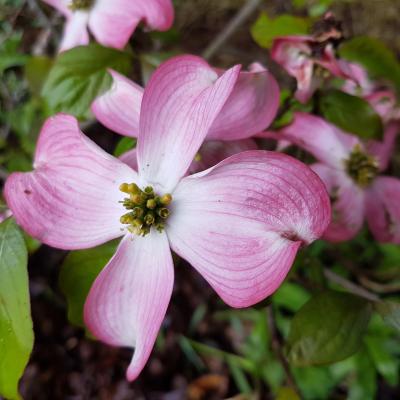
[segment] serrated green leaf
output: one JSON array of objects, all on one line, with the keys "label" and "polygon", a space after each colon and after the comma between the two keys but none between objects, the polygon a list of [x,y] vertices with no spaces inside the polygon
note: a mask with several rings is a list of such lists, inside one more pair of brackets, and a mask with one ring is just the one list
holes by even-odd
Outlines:
[{"label": "serrated green leaf", "polygon": [[366,300],[351,294],[328,290],[317,294],[305,304],[293,318],[287,343],[289,360],[293,365],[300,366],[328,364],[342,360],[354,354],[359,348],[363,336],[367,328],[371,313],[372,306]]},{"label": "serrated green leaf", "polygon": [[107,70],[111,68],[125,75],[130,70],[132,57],[129,53],[110,48],[103,47],[97,44],[93,43],[87,46],[79,46],[60,54],[57,58],[42,89],[42,94],[51,113],[64,112],[71,114],[81,119],[86,119],[89,115],[89,108],[93,100],[100,94],[105,91],[110,87],[112,80]]},{"label": "serrated green leaf", "polygon": [[365,67],[372,78],[380,78],[387,81],[391,81],[396,87],[399,92],[400,88],[400,64],[396,58],[395,54],[391,50],[387,48],[385,44],[379,40],[374,38],[364,36],[360,36],[345,42],[340,46],[339,51],[340,56],[350,61],[359,63]]},{"label": "serrated green leaf", "polygon": [[338,90],[330,90],[323,93],[319,98],[319,109],[324,118],[347,132],[353,133],[364,139],[381,139],[383,135],[383,127],[381,119],[367,101],[359,97],[348,94]]},{"label": "serrated green leaf", "polygon": [[261,13],[256,21],[251,28],[251,35],[258,45],[265,48],[271,47],[273,40],[277,37],[291,35],[306,35],[310,27],[310,21],[307,19],[284,14],[272,19],[265,13]]},{"label": "serrated green leaf", "polygon": [[9,218],[0,224],[0,356],[0,395],[10,399],[19,399],[18,388],[18,382],[28,362],[32,349],[34,341],[30,307],[27,265],[27,252],[23,236],[13,219]]},{"label": "serrated green leaf", "polygon": [[385,322],[400,332],[400,303],[392,301],[380,301],[373,304],[374,308],[380,315]]},{"label": "serrated green leaf", "polygon": [[112,241],[91,249],[74,251],[69,253],[64,262],[61,268],[59,279],[59,283],[61,290],[66,298],[68,307],[68,318],[71,323],[78,326],[84,327],[83,314],[83,307],[88,293],[92,284],[100,272],[108,262],[115,252],[118,241]]}]

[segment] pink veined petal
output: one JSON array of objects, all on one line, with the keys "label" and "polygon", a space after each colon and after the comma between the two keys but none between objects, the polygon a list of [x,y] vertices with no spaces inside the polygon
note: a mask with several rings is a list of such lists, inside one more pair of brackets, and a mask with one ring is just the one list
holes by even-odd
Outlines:
[{"label": "pink veined petal", "polygon": [[12,211],[8,209],[5,210],[1,212],[0,213],[0,223],[4,221],[6,219],[12,216]]},{"label": "pink veined petal", "polygon": [[91,31],[99,43],[108,46],[121,49],[126,45],[130,37],[139,23],[143,20],[150,28],[162,31],[169,29],[172,25],[174,16],[173,7],[170,0],[97,0],[90,14],[89,26]]},{"label": "pink veined petal", "polygon": [[210,168],[226,158],[237,153],[248,150],[256,150],[258,147],[255,141],[251,139],[241,139],[243,140],[231,141],[214,141],[212,140],[204,142],[192,163],[189,169],[189,173],[195,173]]},{"label": "pink veined petal", "polygon": [[382,90],[373,93],[367,96],[366,99],[378,114],[380,115],[384,122],[388,122],[391,118],[395,110],[396,102],[396,96],[394,92],[390,90]]},{"label": "pink veined petal", "polygon": [[137,150],[138,149],[134,148],[122,154],[119,158],[122,162],[126,164],[136,171],[138,170],[137,155]]},{"label": "pink veined petal", "polygon": [[62,0],[41,0],[44,2],[55,8],[60,12],[66,17],[70,17],[72,15],[72,11],[68,8],[68,3],[69,5],[70,1]]},{"label": "pink veined petal", "polygon": [[363,190],[355,185],[342,171],[338,171],[323,164],[317,163],[310,166],[319,176],[324,182],[331,198],[332,210],[332,219],[330,224],[324,234],[324,239],[333,242],[337,242],[349,240],[355,236],[361,228],[364,220],[364,202],[365,194]]},{"label": "pink veined petal", "polygon": [[368,76],[367,72],[361,65],[354,63],[350,63],[344,60],[340,60],[340,65],[342,69],[345,73],[347,79],[342,89],[344,91],[350,94],[362,96],[369,95],[373,90],[375,85],[370,80]]},{"label": "pink veined petal", "polygon": [[376,179],[366,194],[366,215],[368,224],[371,231],[376,239],[381,242],[388,242],[400,244],[400,180],[392,177],[381,176]]},{"label": "pink veined petal", "polygon": [[60,52],[65,51],[77,46],[81,45],[85,45],[89,43],[89,37],[87,29],[87,24],[89,16],[88,12],[80,11],[75,11],[72,15],[66,22],[63,35],[60,46]]},{"label": "pink veined petal", "polygon": [[296,98],[303,103],[307,102],[312,95],[315,89],[313,79],[314,61],[312,58],[312,51],[309,42],[314,40],[308,36],[289,36],[285,37],[276,38],[273,43],[271,51],[271,56],[273,60],[284,68],[288,74],[297,79],[297,87]]},{"label": "pink veined petal", "polygon": [[227,71],[219,78],[209,65],[199,57],[191,56],[178,56],[162,64],[154,73],[145,89],[140,120],[140,130],[137,151],[138,156],[139,174],[145,181],[165,191],[171,191],[186,172],[215,119],[230,95],[239,76],[240,66],[236,66]]},{"label": "pink veined petal", "polygon": [[361,145],[357,137],[343,132],[323,119],[319,117],[309,114],[296,111],[293,121],[290,125],[284,127],[278,133],[270,132],[263,132],[255,136],[261,137],[272,138],[278,140],[285,139],[309,152],[320,161],[329,165],[335,168],[343,169],[344,165],[343,160],[347,158],[353,148],[356,144]]},{"label": "pink veined petal", "polygon": [[111,130],[124,136],[137,137],[139,130],[139,121],[141,105],[144,89],[129,79],[113,70],[108,70],[112,76],[113,80],[112,87],[106,92],[95,100],[92,104],[91,109],[96,118],[105,126]]},{"label": "pink veined petal", "polygon": [[194,268],[200,272],[226,303],[234,307],[245,307],[257,303],[275,291],[285,277],[291,266],[296,253],[302,243],[309,243],[320,237],[329,223],[330,215],[329,199],[324,186],[318,176],[302,163],[284,154],[257,150],[243,152],[230,157],[211,169],[182,179],[173,194],[170,216],[167,223],[167,233],[173,250],[188,261]]},{"label": "pink veined petal", "polygon": [[379,170],[384,171],[388,166],[391,157],[394,150],[397,136],[400,131],[400,121],[392,121],[387,124],[385,128],[384,137],[383,142],[371,140],[367,143],[367,149],[369,153],[373,155],[378,159],[379,165]]},{"label": "pink veined petal", "polygon": [[126,211],[119,202],[124,196],[119,190],[120,183],[137,181],[137,174],[126,165],[106,153],[81,133],[75,117],[60,114],[47,120],[41,131],[36,150],[34,171],[26,173],[14,173],[7,179],[4,192],[6,200],[18,223],[33,237],[51,246],[64,249],[76,249],[92,247],[122,235],[119,219]]},{"label": "pink veined petal", "polygon": [[[251,72],[241,72],[234,88],[230,96],[210,129],[208,136],[209,139],[236,140],[251,137],[256,133],[267,128],[275,117],[278,110],[280,94],[279,87],[274,77],[259,64],[255,64],[250,67]],[[223,71],[217,71],[220,75]]]},{"label": "pink veined petal", "polygon": [[145,237],[128,235],[124,237],[114,256],[96,279],[90,291],[84,307],[84,318],[86,324],[95,337],[110,345],[131,347],[135,348],[133,357],[127,371],[127,378],[130,382],[137,377],[148,360],[167,309],[172,292],[174,277],[173,263],[168,241],[166,234],[153,230]]},{"label": "pink veined petal", "polygon": [[359,69],[357,64],[352,64],[345,61],[337,59],[334,48],[331,43],[325,46],[325,47],[321,58],[315,60],[315,62],[323,67],[329,71],[332,75],[336,77],[348,79],[353,81],[359,83],[358,79],[361,79],[361,73]]}]

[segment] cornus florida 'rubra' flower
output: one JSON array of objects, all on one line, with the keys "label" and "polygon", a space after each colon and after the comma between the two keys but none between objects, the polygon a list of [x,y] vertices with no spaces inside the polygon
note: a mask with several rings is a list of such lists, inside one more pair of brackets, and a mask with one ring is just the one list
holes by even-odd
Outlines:
[{"label": "cornus florida 'rubra' flower", "polygon": [[9,218],[12,214],[12,212],[8,209],[3,209],[5,210],[0,210],[0,223],[4,221],[5,219]]},{"label": "cornus florida 'rubra' flower", "polygon": [[66,24],[60,50],[61,51],[67,50],[76,46],[88,44],[89,40],[88,28],[99,43],[105,46],[121,49],[126,45],[130,37],[142,19],[150,28],[163,31],[169,29],[172,24],[174,15],[171,0],[42,0],[60,11],[66,18]]},{"label": "cornus florida 'rubra' flower", "polygon": [[197,57],[182,56],[162,64],[152,77],[144,92],[140,114],[137,154],[138,172],[104,152],[80,132],[77,122],[72,116],[58,115],[46,121],[39,138],[33,172],[12,174],[6,182],[5,195],[18,223],[31,235],[52,246],[67,249],[80,249],[98,245],[113,238],[124,236],[115,254],[93,284],[85,305],[84,315],[87,326],[97,338],[111,345],[136,347],[127,372],[128,380],[135,379],[148,359],[171,297],[174,273],[170,247],[193,266],[210,284],[226,303],[234,307],[246,307],[258,302],[276,290],[286,275],[300,246],[311,242],[321,235],[329,223],[330,213],[329,197],[319,177],[304,164],[286,155],[258,150],[239,153],[200,173],[183,177],[210,128],[234,89],[240,70],[238,65],[219,76]]},{"label": "cornus florida 'rubra' flower", "polygon": [[400,243],[400,180],[392,177],[379,175],[388,165],[394,145],[395,139],[400,127],[396,122],[389,123],[386,128],[383,142],[371,141],[365,144],[360,141],[356,136],[345,133],[321,118],[306,113],[296,113],[293,123],[281,129],[279,133],[267,132],[260,134],[260,136],[287,140],[311,153],[319,162],[310,166],[325,183],[331,197],[332,207],[332,221],[324,235],[326,239],[334,242],[348,240],[355,236],[361,228],[365,217],[372,233],[378,241],[385,242]]},{"label": "cornus florida 'rubra' flower", "polygon": [[359,65],[336,59],[333,45],[329,42],[322,43],[312,36],[287,36],[277,38],[274,40],[271,52],[272,59],[283,67],[289,75],[293,76],[297,81],[297,89],[295,96],[299,101],[304,103],[308,101],[324,79],[328,78],[332,75],[346,80],[345,88],[349,91],[356,91],[360,86],[366,95],[369,82],[365,72]]},{"label": "cornus florida 'rubra' flower", "polygon": [[[259,64],[255,63],[250,66],[249,71],[242,71],[238,74],[231,94],[211,125],[206,138],[207,142],[200,148],[190,168],[190,172],[196,172],[214,165],[228,156],[241,151],[258,149],[255,141],[249,138],[255,134],[267,128],[276,115],[279,105],[279,87],[273,76]],[[139,128],[139,118],[144,89],[135,83],[114,71],[110,70],[113,80],[111,89],[96,99],[92,105],[92,110],[97,119],[108,128],[124,136],[138,137]],[[136,149],[125,154],[120,158],[136,169]],[[218,75],[222,75],[224,71],[220,70],[214,70]],[[212,68],[207,65],[210,73],[214,73]],[[222,143],[221,140],[229,142]]]},{"label": "cornus florida 'rubra' flower", "polygon": [[379,90],[368,95],[365,98],[375,110],[381,117],[385,124],[395,120],[400,121],[400,109],[397,105],[396,95],[393,91],[389,90]]}]

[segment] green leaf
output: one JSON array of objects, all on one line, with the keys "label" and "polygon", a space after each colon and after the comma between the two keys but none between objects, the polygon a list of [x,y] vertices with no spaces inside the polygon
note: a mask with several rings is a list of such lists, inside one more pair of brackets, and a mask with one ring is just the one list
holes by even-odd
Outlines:
[{"label": "green leaf", "polygon": [[89,116],[89,109],[90,105],[95,98],[110,87],[112,81],[111,77],[107,71],[110,68],[122,73],[129,72],[132,58],[131,54],[110,48],[106,48],[94,43],[87,46],[79,46],[60,54],[57,58],[42,89],[42,94],[49,108],[50,113],[65,112],[74,115],[82,120]]},{"label": "green leaf", "polygon": [[275,293],[272,298],[272,302],[277,305],[286,309],[293,312],[297,312],[301,306],[309,300],[310,296],[308,292],[301,286],[294,283],[288,282],[284,282],[281,286]]},{"label": "green leaf", "polygon": [[359,63],[365,67],[372,78],[379,78],[390,81],[395,85],[398,91],[400,90],[400,65],[394,53],[386,47],[386,45],[377,39],[369,37],[360,36],[343,43],[339,49],[340,56],[350,61]]},{"label": "green leaf", "polygon": [[399,383],[399,376],[398,372],[399,362],[396,356],[393,355],[389,352],[385,342],[382,338],[378,336],[366,335],[364,340],[369,354],[373,361],[377,370],[385,379],[390,385],[395,386]]},{"label": "green leaf", "polygon": [[137,140],[136,138],[126,137],[122,137],[124,138],[120,139],[114,151],[114,156],[117,157],[121,156],[124,153],[136,147]]},{"label": "green leaf", "polygon": [[11,36],[4,40],[0,44],[0,76],[7,68],[21,66],[30,58],[26,55],[21,53],[20,54],[18,49],[21,43],[22,36],[21,32],[14,32]]},{"label": "green leaf", "polygon": [[0,350],[0,395],[10,399],[19,399],[18,388],[18,382],[27,364],[33,347],[34,340],[30,308],[27,266],[27,252],[23,236],[13,219],[9,218],[0,224]]},{"label": "green leaf", "polygon": [[351,383],[349,387],[347,400],[375,400],[376,398],[377,381],[376,370],[371,358],[365,348],[361,348],[363,349],[356,355],[354,360],[356,369],[355,376],[353,374]]},{"label": "green leaf", "polygon": [[70,252],[66,258],[61,268],[59,279],[59,283],[61,290],[67,299],[68,309],[68,318],[71,323],[78,326],[84,327],[83,314],[83,307],[88,293],[92,284],[100,272],[108,262],[115,252],[118,241],[111,241],[95,248]]},{"label": "green leaf", "polygon": [[276,400],[301,400],[297,393],[291,388],[289,387],[281,387],[278,391],[277,395],[275,399]]},{"label": "green leaf", "polygon": [[310,27],[310,21],[307,19],[284,14],[272,19],[265,13],[261,13],[256,21],[251,28],[251,35],[258,45],[265,48],[271,47],[273,40],[277,37],[291,35],[300,35],[307,34]]},{"label": "green leaf", "polygon": [[31,99],[10,111],[7,116],[7,119],[13,131],[18,137],[21,147],[28,155],[33,156],[35,151],[37,138],[44,118],[41,101],[36,98],[31,98]]},{"label": "green leaf", "polygon": [[400,332],[400,303],[392,301],[380,301],[373,304],[375,311],[377,311],[385,322]]},{"label": "green leaf", "polygon": [[366,100],[343,92],[338,90],[330,90],[323,93],[319,98],[319,109],[324,118],[347,132],[353,133],[364,139],[381,139],[383,134],[383,129],[382,122],[379,116],[369,104]]},{"label": "green leaf", "polygon": [[288,348],[288,357],[292,364],[296,366],[318,365],[331,363],[345,359],[356,352],[359,348],[363,336],[367,328],[371,313],[371,305],[365,300],[351,294],[328,290],[315,295],[305,304],[293,318],[287,344]]},{"label": "green leaf", "polygon": [[53,64],[53,60],[46,56],[36,56],[29,59],[25,66],[25,75],[31,90],[35,95],[39,95],[41,91],[42,87]]},{"label": "green leaf", "polygon": [[226,362],[234,363],[238,367],[251,374],[257,373],[255,364],[250,360],[240,356],[220,350],[214,347],[209,346],[186,338],[186,342],[191,345],[193,349],[203,356],[207,356],[217,358]]}]

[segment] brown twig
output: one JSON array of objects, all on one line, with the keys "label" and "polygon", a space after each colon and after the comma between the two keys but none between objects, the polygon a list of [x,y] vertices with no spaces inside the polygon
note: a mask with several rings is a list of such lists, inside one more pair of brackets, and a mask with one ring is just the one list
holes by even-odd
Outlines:
[{"label": "brown twig", "polygon": [[324,274],[326,278],[330,281],[338,284],[350,292],[371,301],[379,301],[379,296],[352,282],[346,279],[341,276],[336,274],[330,270],[324,269]]},{"label": "brown twig", "polygon": [[205,59],[209,60],[220,48],[230,37],[246,20],[258,7],[262,0],[248,0],[233,18],[217,36],[204,51],[202,55]]},{"label": "brown twig", "polygon": [[301,398],[301,393],[296,383],[293,375],[291,371],[290,366],[282,350],[283,344],[280,338],[279,333],[276,326],[273,308],[272,309],[272,305],[267,307],[267,319],[271,334],[271,342],[272,348],[279,360],[283,368],[285,373],[288,386]]},{"label": "brown twig", "polygon": [[395,293],[399,291],[400,291],[400,282],[385,283],[387,284],[377,282],[370,279],[365,276],[358,276],[358,280],[359,280],[361,284],[373,291],[379,293],[387,294],[388,293]]}]

